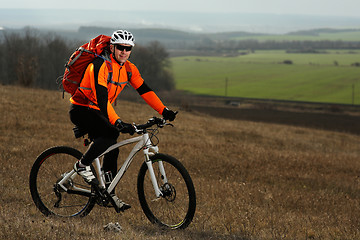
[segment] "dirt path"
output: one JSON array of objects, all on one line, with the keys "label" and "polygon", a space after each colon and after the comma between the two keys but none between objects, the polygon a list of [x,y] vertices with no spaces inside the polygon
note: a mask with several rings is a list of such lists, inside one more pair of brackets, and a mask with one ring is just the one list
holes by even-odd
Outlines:
[{"label": "dirt path", "polygon": [[191,106],[191,110],[207,114],[218,117],[241,120],[245,120],[259,122],[264,122],[282,124],[300,126],[319,129],[334,130],[334,131],[347,132],[360,135],[360,116],[356,116],[347,114],[333,113],[321,113],[303,112],[285,111],[269,109],[252,109],[221,107],[193,106]]}]

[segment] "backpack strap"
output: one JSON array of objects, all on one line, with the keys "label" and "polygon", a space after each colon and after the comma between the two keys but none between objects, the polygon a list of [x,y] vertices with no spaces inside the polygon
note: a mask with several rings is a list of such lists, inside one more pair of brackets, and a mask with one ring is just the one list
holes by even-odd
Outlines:
[{"label": "backpack strap", "polygon": [[124,65],[125,65],[126,71],[127,71],[128,81],[130,81],[132,76],[131,68],[129,64],[129,61],[126,61]]},{"label": "backpack strap", "polygon": [[111,62],[107,60],[105,60],[105,62],[109,72],[107,80],[107,83],[111,82],[112,80],[113,69],[112,68]]}]

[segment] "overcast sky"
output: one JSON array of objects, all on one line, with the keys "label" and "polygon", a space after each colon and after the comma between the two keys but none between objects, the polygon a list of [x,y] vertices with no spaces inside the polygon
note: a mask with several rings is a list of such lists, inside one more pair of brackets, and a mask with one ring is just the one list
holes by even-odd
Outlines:
[{"label": "overcast sky", "polygon": [[47,8],[58,9],[62,8],[83,9],[109,9],[121,11],[175,11],[228,12],[251,13],[264,13],[287,14],[325,15],[334,16],[348,16],[359,17],[360,0],[219,0],[184,0],[180,1],[158,0],[136,0],[130,1],[108,0],[104,1],[92,0],[30,0],[11,0],[9,1],[2,1],[0,8]]}]

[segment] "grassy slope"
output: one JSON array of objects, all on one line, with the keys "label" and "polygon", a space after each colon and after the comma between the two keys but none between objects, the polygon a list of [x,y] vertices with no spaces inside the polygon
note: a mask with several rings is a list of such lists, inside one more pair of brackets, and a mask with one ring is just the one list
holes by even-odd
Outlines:
[{"label": "grassy slope", "polygon": [[[34,207],[28,188],[28,175],[33,162],[38,154],[46,148],[56,145],[70,145],[84,151],[81,142],[74,140],[67,114],[68,102],[62,99],[59,92],[0,86],[0,162],[1,187],[0,208],[0,239],[179,239],[360,239],[360,219],[360,183],[359,178],[360,136],[332,131],[323,131],[299,127],[212,118],[181,111],[175,122],[176,127],[163,129],[159,135],[161,151],[175,156],[181,160],[190,172],[196,188],[198,205],[194,221],[186,230],[169,232],[160,230],[148,222],[141,210],[136,195],[136,177],[142,158],[136,159],[124,177],[124,187],[118,186],[117,189],[123,199],[134,207],[123,214],[117,214],[111,209],[104,209],[97,206],[90,215],[82,219],[66,219],[46,218]],[[126,121],[143,121],[154,114],[153,110],[145,105],[119,101],[116,108]],[[119,222],[124,229],[122,233],[106,233],[101,227],[110,222]]]},{"label": "grassy slope", "polygon": [[[228,79],[228,96],[254,98],[265,98],[287,100],[308,101],[352,104],[352,85],[355,84],[355,96],[354,100],[355,104],[360,104],[360,69],[355,67],[350,67],[351,63],[358,62],[359,53],[355,54],[351,54],[339,51],[333,51],[328,54],[287,54],[283,51],[259,51],[254,54],[233,58],[217,57],[180,57],[172,59],[177,87],[177,88],[199,94],[205,94],[223,96],[225,95],[225,80]],[[287,59],[293,61],[293,65],[279,64]],[[338,66],[333,65],[336,60]]]}]

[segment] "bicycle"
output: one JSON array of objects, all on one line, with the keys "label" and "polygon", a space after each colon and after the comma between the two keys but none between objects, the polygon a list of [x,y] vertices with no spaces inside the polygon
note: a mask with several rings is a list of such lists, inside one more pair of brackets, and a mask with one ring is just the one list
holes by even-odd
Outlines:
[{"label": "bicycle", "polygon": [[[91,167],[98,180],[98,185],[88,184],[77,174],[73,168],[74,163],[81,158],[82,153],[75,148],[64,146],[51,147],[40,154],[35,161],[31,169],[29,182],[31,195],[36,206],[45,216],[74,217],[78,216],[83,217],[89,214],[96,204],[106,207],[110,204],[115,208],[116,212],[120,212],[110,195],[110,193],[120,181],[131,164],[136,154],[142,150],[145,159],[140,168],[137,179],[137,194],[142,209],[147,218],[153,223],[166,228],[175,229],[188,227],[194,217],[196,206],[196,197],[194,185],[188,172],[180,161],[169,155],[159,153],[157,134],[160,128],[169,125],[174,126],[163,119],[152,117],[144,124],[134,125],[135,132],[140,135],[118,142],[110,147],[93,161]],[[109,179],[109,175],[102,170],[102,158],[106,152],[132,143],[136,143],[113,179]],[[85,145],[90,143],[92,139],[85,138]],[[111,184],[105,189],[105,185]]]}]

